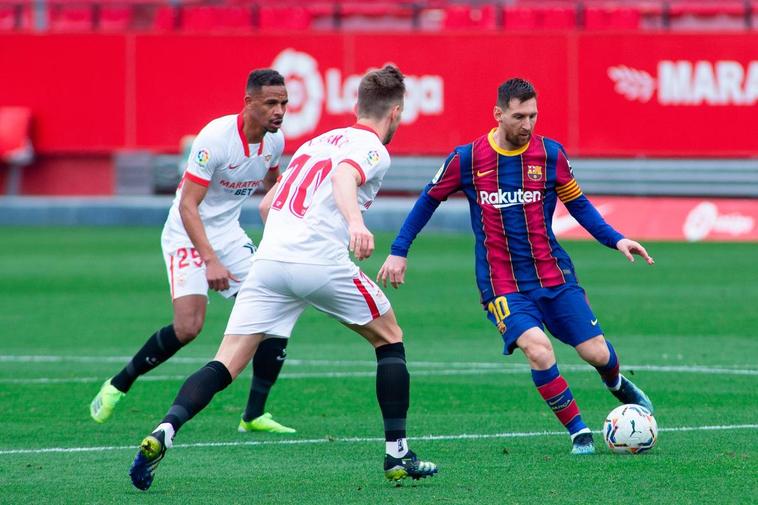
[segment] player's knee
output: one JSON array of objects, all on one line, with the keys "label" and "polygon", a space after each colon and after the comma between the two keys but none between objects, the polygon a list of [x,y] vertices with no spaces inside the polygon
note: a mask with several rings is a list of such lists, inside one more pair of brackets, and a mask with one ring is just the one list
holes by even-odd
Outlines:
[{"label": "player's knee", "polygon": [[189,320],[178,320],[174,322],[174,329],[178,340],[184,344],[186,344],[194,340],[199,335],[202,330],[203,324],[203,320],[200,318],[193,318]]},{"label": "player's knee", "polygon": [[598,335],[576,346],[576,350],[583,359],[591,364],[595,365],[607,363],[610,356],[609,350],[603,335]]},{"label": "player's knee", "polygon": [[374,321],[380,321],[380,324],[372,325],[371,329],[373,334],[369,339],[375,347],[377,347],[388,344],[398,343],[403,341],[403,333],[401,328],[396,322],[388,320],[380,320],[378,319]]},{"label": "player's knee", "polygon": [[544,369],[552,365],[555,361],[555,355],[550,341],[546,339],[529,339],[522,342],[519,345],[529,361],[531,366],[536,367],[540,369]]},{"label": "player's knee", "polygon": [[401,328],[396,324],[390,324],[382,327],[377,333],[376,344],[381,345],[389,344],[398,343],[403,341],[403,333]]}]

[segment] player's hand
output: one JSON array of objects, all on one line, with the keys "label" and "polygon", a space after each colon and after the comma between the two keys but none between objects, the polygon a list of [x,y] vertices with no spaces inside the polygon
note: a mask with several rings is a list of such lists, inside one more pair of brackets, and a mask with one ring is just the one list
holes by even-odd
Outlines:
[{"label": "player's hand", "polygon": [[653,258],[649,256],[645,248],[638,242],[625,238],[620,240],[616,245],[616,247],[621,253],[625,255],[630,262],[635,262],[633,255],[639,255],[650,265],[654,264]]},{"label": "player's hand", "polygon": [[400,285],[404,283],[404,276],[407,269],[407,258],[401,256],[389,255],[380,269],[377,275],[377,282],[382,284],[386,288],[388,278],[393,288],[397,289]]},{"label": "player's hand", "polygon": [[349,249],[359,261],[370,257],[374,250],[374,238],[372,233],[371,233],[362,222],[349,225],[350,240],[349,245]]},{"label": "player's hand", "polygon": [[229,281],[230,279],[234,281],[239,282],[225,266],[218,261],[218,259],[213,259],[206,262],[206,277],[208,282],[209,288],[215,291],[223,291],[229,289],[230,286]]}]

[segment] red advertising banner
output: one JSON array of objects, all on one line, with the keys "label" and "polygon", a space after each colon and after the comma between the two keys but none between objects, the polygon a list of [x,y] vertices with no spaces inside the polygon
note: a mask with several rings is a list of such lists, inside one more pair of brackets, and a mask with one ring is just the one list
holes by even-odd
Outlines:
[{"label": "red advertising banner", "polygon": [[[714,241],[758,241],[758,201],[747,199],[718,199],[651,197],[591,197],[592,202],[607,221],[619,231],[630,238],[642,240],[684,240],[693,242],[705,240]],[[574,220],[563,206],[559,205],[553,218],[553,230],[559,238],[591,238],[589,234]]]},{"label": "red advertising banner", "polygon": [[588,34],[579,36],[577,77],[579,105],[578,122],[571,127],[578,127],[580,154],[586,156],[600,155],[605,156],[758,156],[756,133],[758,94],[758,37],[750,34],[674,34],[647,36],[636,34]]},{"label": "red advertising banner", "polygon": [[31,107],[34,119],[34,144],[41,153],[106,152],[124,148],[177,152],[181,136],[196,133],[209,119],[240,110],[246,75],[252,68],[273,66],[286,75],[291,103],[284,127],[290,153],[308,136],[350,123],[360,76],[370,69],[392,61],[407,75],[407,98],[403,124],[391,146],[392,154],[444,154],[495,126],[492,114],[498,84],[514,75],[534,81],[539,94],[539,132],[564,144],[571,156],[757,156],[758,147],[754,134],[758,96],[758,33],[708,34],[554,32],[534,34],[482,33],[313,33],[249,35],[119,34],[44,35],[0,34],[3,77],[0,81],[0,104]]},{"label": "red advertising banner", "polygon": [[125,110],[129,105],[125,100],[130,78],[126,76],[130,69],[126,59],[126,38],[122,35],[69,35],[0,35],[0,106],[21,106],[30,108],[32,113],[34,147],[37,152],[105,152],[123,147],[125,139]]},{"label": "red advertising banner", "polygon": [[176,37],[138,37],[137,45],[137,82],[136,144],[174,150],[178,137],[198,131],[210,118],[235,112],[241,108],[246,74],[253,67],[273,67],[286,77],[290,101],[283,128],[290,153],[317,133],[353,123],[359,81],[365,71],[394,62],[406,75],[407,94],[403,123],[392,143],[391,152],[395,154],[443,154],[460,144],[469,142],[495,125],[492,114],[498,85],[508,77],[520,75],[533,81],[540,91],[541,123],[556,138],[566,140],[568,128],[567,115],[568,65],[566,59],[566,38],[559,35],[529,35],[503,40],[502,36],[478,35],[462,38],[439,35],[394,34],[390,37],[365,34],[307,34],[296,37],[268,35],[264,38],[190,36]]}]

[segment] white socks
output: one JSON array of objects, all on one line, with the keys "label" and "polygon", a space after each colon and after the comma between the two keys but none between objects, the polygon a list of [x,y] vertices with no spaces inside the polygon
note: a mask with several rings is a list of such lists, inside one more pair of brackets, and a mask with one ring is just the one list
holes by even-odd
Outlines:
[{"label": "white socks", "polygon": [[386,454],[396,458],[401,458],[405,456],[409,451],[407,442],[407,438],[401,438],[395,441],[390,441],[386,442]]},{"label": "white socks", "polygon": [[173,440],[175,433],[173,426],[169,423],[162,423],[158,425],[154,431],[162,430],[165,434],[164,439],[164,444],[166,448],[171,448],[173,444]]}]

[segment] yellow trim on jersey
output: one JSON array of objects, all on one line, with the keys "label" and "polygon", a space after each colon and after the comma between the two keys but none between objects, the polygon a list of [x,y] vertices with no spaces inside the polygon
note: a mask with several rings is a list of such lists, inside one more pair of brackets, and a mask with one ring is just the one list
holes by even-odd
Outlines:
[{"label": "yellow trim on jersey", "polygon": [[493,128],[488,135],[488,140],[491,147],[498,153],[505,156],[516,156],[521,154],[527,150],[529,146],[529,142],[523,146],[515,150],[507,150],[500,147],[495,141],[494,134],[497,128]]},{"label": "yellow trim on jersey", "polygon": [[566,184],[562,186],[556,186],[556,192],[561,201],[565,204],[578,198],[583,194],[576,180],[573,179]]}]

